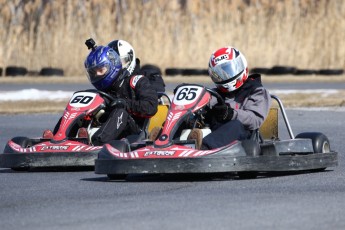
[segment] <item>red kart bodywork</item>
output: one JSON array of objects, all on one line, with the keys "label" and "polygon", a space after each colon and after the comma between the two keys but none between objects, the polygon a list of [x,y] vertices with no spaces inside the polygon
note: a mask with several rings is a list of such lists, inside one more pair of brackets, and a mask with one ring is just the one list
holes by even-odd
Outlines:
[{"label": "red kart bodywork", "polygon": [[[188,84],[182,84],[175,89],[175,93],[165,122],[158,139],[130,145],[122,141],[106,144],[99,153],[95,163],[95,174],[106,174],[110,178],[131,174],[194,173],[219,173],[236,172],[242,175],[256,176],[258,172],[281,171],[320,170],[337,165],[337,153],[330,150],[328,138],[320,133],[303,133],[294,137],[287,119],[284,108],[281,102],[276,96],[272,95],[278,102],[291,137],[288,141],[277,138],[273,140],[261,140],[259,130],[255,131],[251,139],[240,141],[235,141],[219,148],[208,150],[195,149],[195,140],[184,140],[178,139],[182,128],[191,129],[195,127],[196,122],[203,124],[202,118],[204,109],[214,95],[219,103],[224,103],[223,99],[214,91],[200,85]],[[186,125],[186,121],[192,117],[196,121],[190,126]]]},{"label": "red kart bodywork", "polygon": [[79,123],[90,124],[98,112],[105,107],[105,101],[96,90],[87,90],[75,92],[66,107],[62,116],[56,133],[51,139],[19,137],[15,137],[8,141],[3,153],[0,156],[0,167],[4,168],[25,169],[43,167],[70,167],[93,166],[98,153],[102,146],[93,146],[88,138],[78,138],[75,133],[79,127]]}]

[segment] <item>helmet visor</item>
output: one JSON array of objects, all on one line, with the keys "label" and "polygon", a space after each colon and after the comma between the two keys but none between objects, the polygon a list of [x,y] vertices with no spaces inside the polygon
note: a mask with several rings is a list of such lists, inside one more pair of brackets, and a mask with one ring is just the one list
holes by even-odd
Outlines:
[{"label": "helmet visor", "polygon": [[91,67],[87,69],[87,73],[92,84],[104,78],[109,72],[110,68],[109,63],[102,63],[96,66]]},{"label": "helmet visor", "polygon": [[129,54],[125,54],[127,55],[120,56],[121,62],[123,67],[127,68],[130,64],[132,60],[133,57]]},{"label": "helmet visor", "polygon": [[241,58],[242,57],[238,57],[234,59],[233,60],[224,62],[213,67],[209,66],[209,74],[212,79],[215,83],[228,82],[235,80],[239,74],[243,72],[245,68],[244,63]]}]

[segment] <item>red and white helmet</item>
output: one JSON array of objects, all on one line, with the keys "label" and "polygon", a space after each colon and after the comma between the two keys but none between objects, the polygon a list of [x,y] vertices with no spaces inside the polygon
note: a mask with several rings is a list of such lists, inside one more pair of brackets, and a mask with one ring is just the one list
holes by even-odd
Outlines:
[{"label": "red and white helmet", "polygon": [[242,53],[238,50],[232,47],[224,47],[215,51],[211,56],[209,62],[209,66],[208,71],[210,76],[212,80],[215,84],[217,88],[224,92],[231,92],[240,88],[248,78],[248,67],[246,59]]}]

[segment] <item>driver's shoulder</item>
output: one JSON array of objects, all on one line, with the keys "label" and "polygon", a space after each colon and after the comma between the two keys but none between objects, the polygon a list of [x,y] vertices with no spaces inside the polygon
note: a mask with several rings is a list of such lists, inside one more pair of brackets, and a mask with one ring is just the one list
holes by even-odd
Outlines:
[{"label": "driver's shoulder", "polygon": [[148,79],[144,76],[146,75],[137,74],[139,75],[133,75],[131,76],[129,81],[130,85],[131,88],[134,89],[143,82],[148,81]]}]

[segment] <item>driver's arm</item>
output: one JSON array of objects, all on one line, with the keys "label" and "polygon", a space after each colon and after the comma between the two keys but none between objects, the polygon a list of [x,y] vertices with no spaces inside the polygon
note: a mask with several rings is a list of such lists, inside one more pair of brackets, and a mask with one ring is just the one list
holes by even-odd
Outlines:
[{"label": "driver's arm", "polygon": [[158,97],[156,92],[154,88],[151,86],[148,78],[143,76],[139,78],[134,87],[131,85],[135,93],[136,99],[128,99],[129,111],[138,116],[145,117],[150,117],[154,115],[157,111],[158,101]]}]

